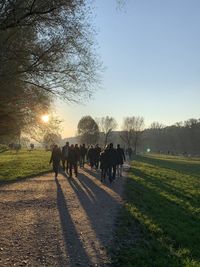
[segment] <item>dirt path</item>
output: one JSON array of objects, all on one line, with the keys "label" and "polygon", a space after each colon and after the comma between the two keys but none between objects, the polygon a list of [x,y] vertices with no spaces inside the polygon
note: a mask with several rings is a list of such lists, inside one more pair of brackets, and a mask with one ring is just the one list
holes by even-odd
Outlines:
[{"label": "dirt path", "polygon": [[118,211],[122,203],[122,197],[124,178],[118,178],[116,182],[111,185],[107,184],[102,184],[99,180],[99,173],[87,169],[80,171],[78,178],[70,178],[64,174],[59,174],[58,180],[54,178],[52,173],[13,184],[0,186],[0,266],[31,266],[35,267],[44,266],[64,266],[68,267],[79,266],[110,266],[110,260],[107,254],[107,248],[110,244],[113,237],[115,220]]}]

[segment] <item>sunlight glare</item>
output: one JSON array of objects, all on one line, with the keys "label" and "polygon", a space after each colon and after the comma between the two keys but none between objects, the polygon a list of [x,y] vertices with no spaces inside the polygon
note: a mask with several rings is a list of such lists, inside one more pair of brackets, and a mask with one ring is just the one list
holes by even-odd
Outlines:
[{"label": "sunlight glare", "polygon": [[43,122],[47,123],[49,120],[49,115],[45,114],[47,115],[42,115],[41,118]]}]

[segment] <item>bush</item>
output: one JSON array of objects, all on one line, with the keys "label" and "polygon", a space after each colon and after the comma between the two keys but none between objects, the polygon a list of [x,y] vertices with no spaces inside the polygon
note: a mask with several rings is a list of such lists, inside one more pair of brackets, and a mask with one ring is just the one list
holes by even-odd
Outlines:
[{"label": "bush", "polygon": [[9,150],[9,147],[8,146],[4,144],[0,144],[0,153],[4,152],[5,151]]}]

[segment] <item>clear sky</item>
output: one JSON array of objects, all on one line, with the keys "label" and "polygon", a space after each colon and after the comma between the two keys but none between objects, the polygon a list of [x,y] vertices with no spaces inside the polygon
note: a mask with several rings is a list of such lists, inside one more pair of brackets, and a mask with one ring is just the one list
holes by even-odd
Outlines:
[{"label": "clear sky", "polygon": [[113,116],[117,121],[120,129],[124,117],[129,116],[143,116],[147,127],[154,121],[168,125],[191,118],[200,118],[200,0],[127,0],[125,5],[120,11],[115,0],[96,0],[93,8],[94,16],[94,25],[97,31],[96,39],[99,47],[98,52],[105,68],[102,78],[101,89],[94,93],[93,98],[88,102],[83,105],[58,103],[57,106],[58,114],[63,120],[63,137],[74,136],[76,131],[78,122],[82,116],[91,115],[93,118],[105,116]]}]

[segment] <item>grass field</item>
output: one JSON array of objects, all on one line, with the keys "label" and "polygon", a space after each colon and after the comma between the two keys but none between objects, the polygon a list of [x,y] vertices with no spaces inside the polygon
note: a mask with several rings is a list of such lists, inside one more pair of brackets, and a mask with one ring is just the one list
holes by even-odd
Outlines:
[{"label": "grass field", "polygon": [[138,156],[136,160],[132,163],[125,191],[126,203],[120,215],[118,226],[114,258],[116,266],[125,267],[137,266],[138,267],[195,267],[200,266],[200,159],[186,159],[178,157],[157,156]]},{"label": "grass field", "polygon": [[50,153],[43,150],[39,150],[29,151],[21,150],[18,152],[12,151],[8,151],[1,153],[0,154],[0,182],[5,182],[14,181],[20,178],[24,178],[25,177],[34,175],[47,171],[51,170],[51,166],[49,165]]}]

